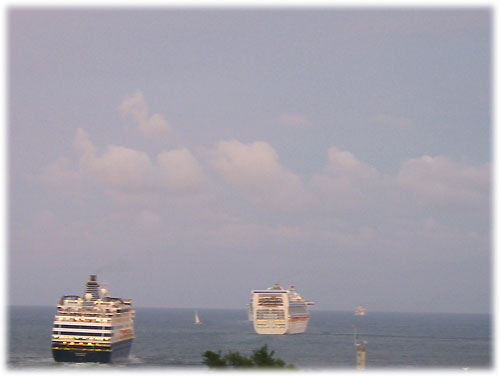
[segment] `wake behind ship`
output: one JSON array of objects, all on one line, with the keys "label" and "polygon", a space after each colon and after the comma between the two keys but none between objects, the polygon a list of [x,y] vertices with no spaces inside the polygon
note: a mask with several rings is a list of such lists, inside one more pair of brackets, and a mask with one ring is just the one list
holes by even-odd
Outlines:
[{"label": "wake behind ship", "polygon": [[252,297],[249,307],[249,319],[253,320],[254,330],[259,334],[291,334],[302,333],[306,331],[310,316],[308,310],[308,306],[315,303],[306,301],[295,290],[293,285],[289,290],[283,289],[278,283],[272,287],[265,290],[252,290]]},{"label": "wake behind ship", "polygon": [[52,334],[52,354],[56,362],[99,362],[106,363],[128,357],[134,337],[134,323],[135,311],[132,307],[132,299],[123,299],[109,296],[106,289],[100,289],[95,275],[91,275],[86,285],[83,298],[75,295],[65,295],[59,299]]}]

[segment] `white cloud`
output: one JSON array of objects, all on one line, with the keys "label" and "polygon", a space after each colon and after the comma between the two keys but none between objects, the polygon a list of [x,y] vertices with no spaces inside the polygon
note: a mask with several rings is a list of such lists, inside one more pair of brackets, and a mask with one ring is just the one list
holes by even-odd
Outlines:
[{"label": "white cloud", "polygon": [[244,144],[236,140],[222,141],[218,143],[214,150],[212,165],[223,177],[229,183],[251,189],[259,189],[266,186],[275,179],[277,175],[287,174],[279,164],[276,152],[270,145],[264,142],[256,142],[249,144]]},{"label": "white cloud", "polygon": [[140,124],[147,121],[148,115],[149,110],[144,98],[142,91],[138,91],[134,96],[130,96],[125,98],[119,106],[118,108],[122,116],[125,118],[129,116],[136,122]]},{"label": "white cloud", "polygon": [[355,208],[366,210],[368,205],[376,203],[379,193],[384,182],[379,172],[374,168],[360,161],[350,152],[341,150],[336,147],[331,147],[328,151],[328,162],[326,167],[322,173],[314,174],[310,182],[309,186],[316,200],[316,207],[320,210],[351,210]]},{"label": "white cloud", "polygon": [[115,198],[126,201],[133,198],[129,194],[145,193],[153,191],[192,192],[200,188],[206,180],[199,164],[191,152],[187,148],[161,152],[157,157],[156,161],[151,160],[147,153],[122,146],[108,145],[104,153],[99,154],[87,133],[83,129],[78,129],[74,141],[74,146],[79,155],[77,167],[72,167],[68,159],[60,159],[51,165],[42,176],[45,181],[55,185],[69,185],[77,186],[85,183],[90,186],[98,186],[114,194]]},{"label": "white cloud", "polygon": [[198,162],[191,152],[185,148],[174,150],[160,153],[157,158],[158,170],[158,174],[161,185],[169,189],[177,191],[188,191],[200,187],[204,181],[204,176]]},{"label": "white cloud", "polygon": [[80,182],[80,174],[76,171],[67,158],[60,158],[49,166],[42,174],[42,180],[49,184],[57,186],[74,186]]},{"label": "white cloud", "polygon": [[110,145],[102,156],[94,158],[91,162],[89,166],[94,176],[98,177],[102,182],[116,190],[131,191],[136,191],[150,187],[152,183],[153,166],[149,157],[146,153],[119,146]]},{"label": "white cloud", "polygon": [[98,155],[97,150],[89,136],[84,130],[79,128],[77,130],[74,142],[74,146],[80,157],[78,170],[74,171],[67,169],[63,171],[62,168],[66,166],[60,162],[54,166],[51,167],[52,173],[57,172],[61,175],[65,175],[67,179],[73,178],[79,180],[84,180],[92,185],[102,185],[112,190],[128,192],[141,190],[151,185],[153,165],[149,157],[146,153],[120,146],[113,145],[109,145],[106,150],[102,155]]},{"label": "white cloud", "polygon": [[279,163],[276,151],[267,142],[256,142],[244,144],[236,140],[220,141],[212,150],[211,166],[223,177],[226,182],[241,189],[257,201],[273,207],[286,210],[293,209],[300,209],[305,205],[306,193],[299,177],[288,170]]},{"label": "white cloud", "polygon": [[379,175],[376,169],[357,160],[353,154],[347,151],[343,151],[335,147],[331,147],[328,151],[328,163],[327,171],[335,178],[342,179],[346,179],[352,182],[362,179],[372,179],[378,177]]},{"label": "white cloud", "polygon": [[[334,217],[341,215],[343,221],[362,219],[364,225],[383,216],[397,220],[421,215],[432,216],[446,204],[446,208],[481,207],[488,203],[490,179],[488,166],[472,166],[456,162],[446,157],[433,157],[425,156],[404,162],[399,173],[390,176],[381,174],[375,167],[361,161],[352,153],[333,146],[328,149],[324,169],[314,175],[304,183],[299,176],[281,165],[276,150],[267,142],[254,142],[246,144],[236,140],[220,141],[208,152],[208,163],[201,165],[189,149],[183,148],[161,152],[152,158],[147,153],[122,146],[110,145],[103,152],[99,152],[86,132],[80,129],[76,133],[74,145],[79,157],[77,164],[63,158],[57,161],[45,172],[45,179],[54,184],[78,187],[83,192],[88,185],[108,192],[116,202],[152,210],[158,202],[159,194],[168,193],[173,200],[162,200],[162,205],[185,205],[181,193],[209,193],[205,198],[209,197],[206,222],[213,220],[221,225],[227,222],[213,214],[213,208],[225,208],[229,214],[242,215],[229,197],[241,200],[242,195],[254,214],[264,211],[273,211],[275,215],[300,211],[316,224],[325,220],[334,223]],[[203,169],[209,166],[223,178],[213,181],[226,184],[211,185]],[[235,227],[238,231],[248,230],[245,223],[251,217],[246,217]],[[191,206],[187,215],[194,215],[195,209]],[[284,224],[289,219],[283,216]]]},{"label": "white cloud", "polygon": [[486,203],[489,197],[490,183],[490,171],[488,165],[472,166],[456,162],[444,156],[432,157],[428,156],[421,157],[404,162],[397,178],[397,183],[403,188],[407,190],[415,196],[419,201],[433,205],[476,205],[482,203]]},{"label": "white cloud", "polygon": [[481,208],[489,204],[490,174],[489,165],[473,166],[457,162],[447,157],[442,156],[434,157],[425,156],[405,161],[397,174],[393,176],[381,174],[373,167],[358,160],[352,153],[332,147],[328,150],[328,163],[323,172],[314,175],[308,185],[316,200],[316,208],[339,210],[347,212],[356,209],[369,211],[371,209],[389,211],[393,214],[416,210],[415,204],[428,208],[435,209],[439,206],[460,209],[464,207],[471,207]]},{"label": "white cloud", "polygon": [[154,139],[161,137],[168,136],[171,131],[170,126],[162,114],[155,113],[149,117],[149,109],[142,92],[138,91],[134,96],[128,97],[119,105],[118,109],[123,118],[131,117],[133,121],[137,123],[141,132],[146,136]]},{"label": "white cloud", "polygon": [[95,155],[96,149],[91,140],[88,134],[82,129],[78,127],[76,134],[73,144],[77,152],[85,156],[93,157]]}]

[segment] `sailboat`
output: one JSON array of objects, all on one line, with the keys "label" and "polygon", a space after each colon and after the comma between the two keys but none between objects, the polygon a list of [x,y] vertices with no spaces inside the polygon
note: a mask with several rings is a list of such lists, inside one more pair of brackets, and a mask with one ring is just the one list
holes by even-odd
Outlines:
[{"label": "sailboat", "polygon": [[197,312],[195,312],[195,324],[201,324],[201,322],[199,318],[199,316]]}]

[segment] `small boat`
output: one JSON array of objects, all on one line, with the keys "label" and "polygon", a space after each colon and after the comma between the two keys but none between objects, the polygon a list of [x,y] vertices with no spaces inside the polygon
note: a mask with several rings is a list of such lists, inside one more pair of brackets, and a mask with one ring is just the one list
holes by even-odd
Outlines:
[{"label": "small boat", "polygon": [[366,313],[366,309],[364,307],[360,306],[358,306],[357,308],[356,306],[355,313],[353,313],[357,316],[364,316]]},{"label": "small boat", "polygon": [[201,322],[199,318],[199,316],[197,312],[195,312],[195,324],[201,324]]}]

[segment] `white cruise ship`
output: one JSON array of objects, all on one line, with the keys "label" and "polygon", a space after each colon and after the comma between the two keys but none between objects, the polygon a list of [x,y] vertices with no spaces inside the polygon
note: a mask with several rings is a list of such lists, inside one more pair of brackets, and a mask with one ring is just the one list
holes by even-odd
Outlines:
[{"label": "white cruise ship", "polygon": [[53,358],[59,362],[100,362],[105,363],[128,357],[134,336],[134,323],[135,311],[132,307],[132,300],[110,297],[104,288],[100,289],[95,275],[90,275],[83,296],[65,295],[59,299],[52,332],[52,350]]},{"label": "white cruise ship", "polygon": [[293,334],[305,332],[310,316],[308,310],[308,306],[315,303],[306,301],[295,291],[294,286],[291,286],[289,290],[282,288],[278,283],[272,287],[264,290],[252,290],[252,298],[249,307],[249,318],[253,322],[254,330],[259,334]]}]

